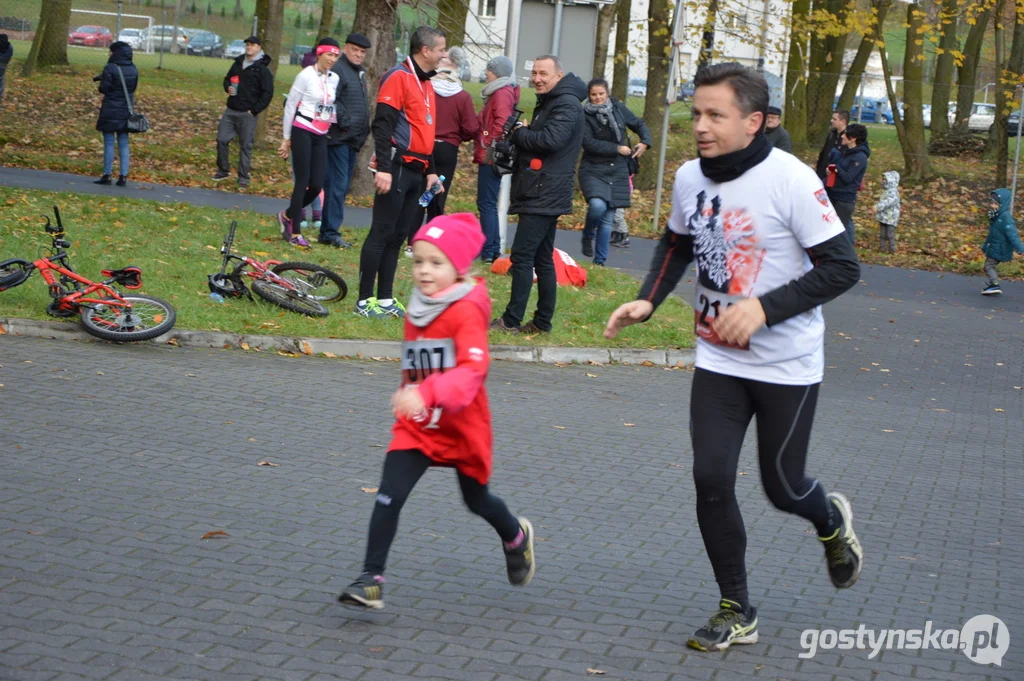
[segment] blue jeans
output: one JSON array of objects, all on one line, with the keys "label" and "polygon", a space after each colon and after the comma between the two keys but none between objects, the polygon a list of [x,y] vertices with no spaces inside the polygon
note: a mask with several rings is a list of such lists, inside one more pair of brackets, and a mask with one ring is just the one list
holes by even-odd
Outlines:
[{"label": "blue jeans", "polygon": [[328,170],[324,185],[324,204],[319,239],[325,241],[340,237],[340,228],[343,221],[345,201],[353,178],[357,161],[358,151],[347,144],[327,146]]},{"label": "blue jeans", "polygon": [[502,176],[497,173],[491,165],[481,164],[478,169],[477,205],[482,229],[486,239],[480,256],[482,260],[491,260],[500,257],[500,238],[498,208],[498,201]]},{"label": "blue jeans", "polygon": [[116,133],[110,132],[103,132],[104,144],[104,160],[103,175],[111,175],[113,167],[115,134],[119,153],[119,165],[120,175],[127,176],[128,172],[130,159],[129,144],[129,134],[125,131],[121,131]]},{"label": "blue jeans", "polygon": [[583,239],[594,239],[596,233],[594,259],[594,264],[602,264],[607,260],[610,239],[615,212],[615,208],[609,208],[607,203],[603,199],[593,198],[589,200],[583,233]]}]

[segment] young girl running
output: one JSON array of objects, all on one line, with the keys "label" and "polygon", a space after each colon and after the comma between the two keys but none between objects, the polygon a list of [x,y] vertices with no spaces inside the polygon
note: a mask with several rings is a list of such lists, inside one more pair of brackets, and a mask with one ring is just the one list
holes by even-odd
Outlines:
[{"label": "young girl running", "polygon": [[401,509],[421,476],[432,466],[455,467],[464,502],[470,511],[489,522],[502,540],[510,584],[521,586],[528,584],[534,575],[534,531],[528,519],[513,517],[503,501],[491,493],[488,487],[492,461],[492,428],[485,383],[489,365],[488,332],[491,303],[484,280],[466,276],[485,239],[475,215],[463,213],[436,217],[418,230],[413,240],[413,275],[415,284],[405,319],[402,365],[403,383],[390,400],[396,420],[371,518],[363,573],[338,596],[342,604],[367,608],[383,608],[383,576],[388,553],[395,535]]},{"label": "young girl running", "polygon": [[309,243],[301,234],[301,224],[305,207],[313,202],[323,188],[327,163],[326,133],[336,118],[334,105],[339,78],[331,69],[340,54],[340,47],[335,39],[323,38],[316,47],[317,60],[315,65],[304,68],[296,77],[284,107],[283,126],[283,140],[278,151],[281,157],[287,159],[291,153],[295,181],[289,207],[279,213],[278,218],[284,239],[297,246],[309,248]]}]

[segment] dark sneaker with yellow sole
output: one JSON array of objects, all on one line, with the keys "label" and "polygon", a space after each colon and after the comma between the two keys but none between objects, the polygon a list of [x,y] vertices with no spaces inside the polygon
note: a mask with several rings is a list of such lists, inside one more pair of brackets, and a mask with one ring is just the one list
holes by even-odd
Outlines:
[{"label": "dark sneaker with yellow sole", "polygon": [[518,518],[524,536],[519,545],[511,549],[503,547],[506,559],[508,578],[511,584],[517,586],[525,586],[531,581],[535,573],[534,538],[533,526],[527,518]]},{"label": "dark sneaker with yellow sole", "polygon": [[705,652],[714,652],[727,650],[731,645],[752,644],[758,641],[756,608],[751,607],[750,613],[744,613],[739,603],[726,599],[721,599],[719,611],[712,615],[707,625],[697,630],[687,641],[688,647]]},{"label": "dark sneaker with yellow sole", "polygon": [[383,589],[384,578],[379,575],[372,575],[368,573],[363,573],[339,595],[338,601],[344,605],[367,609],[380,609],[384,608]]}]

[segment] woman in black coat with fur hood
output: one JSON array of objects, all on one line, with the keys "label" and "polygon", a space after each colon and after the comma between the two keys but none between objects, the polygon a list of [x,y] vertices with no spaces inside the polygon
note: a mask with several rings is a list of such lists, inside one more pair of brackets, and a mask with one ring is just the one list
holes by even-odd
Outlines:
[{"label": "woman in black coat with fur hood", "polygon": [[[125,95],[125,88],[133,101],[138,82],[138,71],[132,60],[132,49],[126,42],[116,41],[110,47],[110,55],[108,62],[99,76],[94,77],[94,81],[99,81],[99,92],[104,95],[96,127],[104,136],[104,164],[103,175],[95,184],[110,185],[113,166],[115,136],[117,141],[120,163],[120,174],[116,184],[122,187],[126,185],[130,158],[127,124],[130,113],[129,101]],[[123,74],[124,86],[120,75]]]}]

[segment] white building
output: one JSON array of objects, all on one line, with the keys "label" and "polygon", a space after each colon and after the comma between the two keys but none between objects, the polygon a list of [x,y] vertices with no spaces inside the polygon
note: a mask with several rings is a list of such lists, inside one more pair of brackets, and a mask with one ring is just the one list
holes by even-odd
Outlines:
[{"label": "white building", "polygon": [[[787,18],[790,7],[789,3],[753,0],[721,0],[716,29],[715,61],[735,61],[756,67],[762,51],[762,20],[767,9],[764,40],[765,71],[784,77],[788,37]],[[489,58],[503,53],[507,26],[508,0],[467,0],[470,4],[465,27],[465,45],[470,58],[470,67],[475,78],[482,72]],[[631,79],[646,79],[648,36],[647,17],[650,0],[632,0],[629,48]],[[699,57],[702,27],[706,12],[697,13],[686,9],[683,19],[684,45],[681,50],[681,76],[684,81],[692,77]],[[613,70],[615,36],[614,31],[609,40],[609,60],[606,73],[610,80]]]}]

